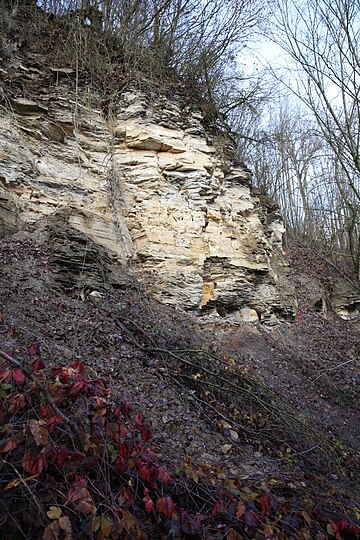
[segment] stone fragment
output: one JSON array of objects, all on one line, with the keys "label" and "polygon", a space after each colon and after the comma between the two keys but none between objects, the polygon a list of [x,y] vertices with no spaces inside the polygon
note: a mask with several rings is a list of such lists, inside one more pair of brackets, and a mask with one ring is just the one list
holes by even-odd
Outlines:
[{"label": "stone fragment", "polygon": [[53,68],[55,67],[51,68],[50,67],[51,72],[55,74],[58,77],[67,77],[74,76],[77,74],[76,73],[75,69],[71,68],[61,67]]},{"label": "stone fragment", "polygon": [[47,113],[47,108],[41,105],[37,102],[23,98],[17,98],[15,99],[10,99],[11,105],[15,112],[21,115],[30,115],[40,113]]},{"label": "stone fragment", "polygon": [[252,309],[247,306],[240,309],[239,312],[240,319],[245,322],[255,322],[259,321],[259,316],[256,310]]}]

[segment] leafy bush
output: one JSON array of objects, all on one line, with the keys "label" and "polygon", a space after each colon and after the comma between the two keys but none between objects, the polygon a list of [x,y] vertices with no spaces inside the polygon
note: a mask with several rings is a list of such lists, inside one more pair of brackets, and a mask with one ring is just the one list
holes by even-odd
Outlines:
[{"label": "leafy bush", "polygon": [[51,540],[94,539],[198,538],[219,539],[262,538],[327,538],[327,534],[336,538],[354,538],[360,533],[360,529],[345,519],[321,521],[314,505],[310,500],[303,501],[270,492],[266,485],[246,487],[238,480],[228,479],[225,470],[205,464],[197,468],[188,460],[174,478],[159,463],[150,445],[152,435],[150,422],[145,420],[141,412],[135,412],[129,403],[122,401],[115,404],[103,378],[86,378],[84,363],[75,362],[68,366],[46,367],[37,344],[33,343],[28,348],[30,367],[22,366],[8,355],[1,353],[8,365],[0,371],[1,470],[0,489],[0,516],[3,540],[21,538]]}]

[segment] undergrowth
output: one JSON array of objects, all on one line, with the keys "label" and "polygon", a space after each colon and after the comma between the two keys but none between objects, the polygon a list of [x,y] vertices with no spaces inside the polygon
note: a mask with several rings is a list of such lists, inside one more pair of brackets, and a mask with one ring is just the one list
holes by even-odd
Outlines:
[{"label": "undergrowth", "polygon": [[211,466],[205,463],[196,467],[189,460],[171,474],[161,464],[151,446],[152,433],[150,420],[146,420],[141,411],[135,411],[129,402],[114,400],[104,378],[89,379],[83,363],[78,361],[67,365],[52,366],[43,356],[37,343],[28,345],[27,359],[18,360],[0,351],[3,364],[0,373],[1,466],[0,491],[0,519],[3,540],[23,538],[48,540],[95,539],[199,538],[208,539],[277,538],[326,539],[357,538],[360,529],[348,518],[324,519],[319,513],[315,501],[305,498],[301,500],[275,482],[247,485],[235,478],[229,478],[224,468]]}]

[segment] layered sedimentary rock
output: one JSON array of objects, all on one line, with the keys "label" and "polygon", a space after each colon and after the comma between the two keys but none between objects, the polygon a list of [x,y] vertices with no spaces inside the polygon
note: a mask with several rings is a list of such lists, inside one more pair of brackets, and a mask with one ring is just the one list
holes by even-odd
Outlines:
[{"label": "layered sedimentary rock", "polygon": [[350,321],[360,329],[360,288],[354,286],[355,284],[343,279],[339,279],[332,284],[331,299],[331,306],[338,315],[344,320]]},{"label": "layered sedimentary rock", "polygon": [[148,91],[124,90],[111,105],[102,106],[97,96],[75,84],[71,70],[54,69],[44,73],[35,62],[16,66],[17,78],[28,91],[19,95],[8,93],[3,97],[0,119],[0,235],[7,235],[19,230],[30,230],[49,216],[65,216],[68,225],[80,231],[109,251],[116,253],[119,262],[131,264],[135,271],[140,272],[149,290],[163,302],[177,305],[188,310],[216,311],[220,314],[247,320],[271,319],[274,314],[291,317],[294,311],[294,297],[286,282],[286,263],[281,246],[284,229],[276,207],[260,198],[251,188],[249,170],[230,161],[229,141],[214,131],[212,135],[205,129],[203,116],[197,108],[190,105],[178,94],[167,97]]}]

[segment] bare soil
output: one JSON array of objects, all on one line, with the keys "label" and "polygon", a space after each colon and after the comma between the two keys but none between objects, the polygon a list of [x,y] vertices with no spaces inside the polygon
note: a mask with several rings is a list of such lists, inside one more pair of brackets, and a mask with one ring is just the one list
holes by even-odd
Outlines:
[{"label": "bare soil", "polygon": [[[359,505],[360,491],[356,476],[359,457],[359,388],[360,376],[358,331],[329,311],[326,317],[316,312],[305,292],[299,294],[299,312],[295,323],[269,327],[228,322],[223,319],[197,318],[160,304],[148,297],[129,269],[119,268],[112,259],[78,232],[53,226],[37,235],[37,242],[19,234],[0,241],[1,274],[0,279],[0,349],[20,360],[25,360],[28,344],[39,342],[44,360],[51,365],[67,363],[72,360],[82,360],[91,372],[109,379],[116,399],[128,400],[153,422],[154,446],[163,461],[173,470],[187,461],[225,466],[230,476],[259,480],[271,477],[285,479],[294,489],[311,490],[321,493],[342,509],[345,503],[350,509]],[[221,368],[225,361],[233,369],[233,362],[245,382],[239,389],[255,396],[248,401],[226,396],[226,384],[221,395]],[[307,426],[319,441],[325,439],[336,451],[326,470],[318,470],[306,459],[319,449],[316,440],[307,446],[307,434],[301,442],[301,426]],[[209,359],[218,357],[219,392],[205,390],[197,383],[205,381],[207,366],[193,353],[170,355],[165,351],[195,351],[206,350]],[[293,266],[294,280],[300,279],[302,270]],[[282,426],[281,411],[291,414]],[[93,290],[100,292],[101,299],[90,295]],[[266,425],[275,431],[272,439]],[[262,403],[268,412],[260,412]],[[235,412],[240,415],[237,424]]]}]

